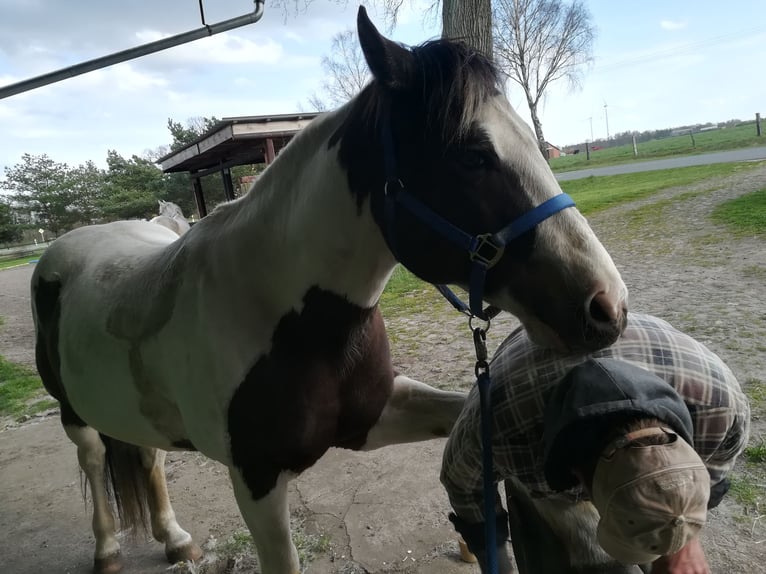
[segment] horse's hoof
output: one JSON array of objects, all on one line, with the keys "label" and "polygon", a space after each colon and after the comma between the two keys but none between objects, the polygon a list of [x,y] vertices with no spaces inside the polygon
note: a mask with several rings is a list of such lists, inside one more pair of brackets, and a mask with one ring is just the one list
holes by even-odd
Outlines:
[{"label": "horse's hoof", "polygon": [[177,548],[166,550],[166,556],[168,561],[172,564],[179,562],[192,561],[199,560],[203,555],[201,548],[193,542]]},{"label": "horse's hoof", "polygon": [[476,563],[477,559],[475,555],[469,550],[467,545],[461,537],[458,542],[460,552],[460,556],[462,561],[468,563]]},{"label": "horse's hoof", "polygon": [[121,553],[119,551],[112,555],[104,558],[94,558],[94,574],[115,574],[121,571],[123,567]]}]

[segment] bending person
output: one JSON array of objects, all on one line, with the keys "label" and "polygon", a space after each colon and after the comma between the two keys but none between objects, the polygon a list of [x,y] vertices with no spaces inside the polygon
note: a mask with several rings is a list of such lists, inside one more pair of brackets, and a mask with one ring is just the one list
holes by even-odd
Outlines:
[{"label": "bending person", "polygon": [[[710,350],[662,320],[632,312],[624,335],[611,347],[589,355],[561,355],[533,344],[522,329],[515,330],[499,347],[491,363],[494,467],[497,481],[505,480],[510,509],[512,543],[521,574],[577,572],[629,572],[625,565],[639,565],[651,573],[705,574],[710,572],[698,535],[706,520],[707,510],[718,505],[730,486],[726,476],[747,443],[749,428],[749,404],[731,370]],[[441,476],[454,511],[450,518],[484,570],[485,558],[479,396],[474,388],[447,442]],[[512,572],[507,550],[508,516],[497,499],[499,574]]]}]

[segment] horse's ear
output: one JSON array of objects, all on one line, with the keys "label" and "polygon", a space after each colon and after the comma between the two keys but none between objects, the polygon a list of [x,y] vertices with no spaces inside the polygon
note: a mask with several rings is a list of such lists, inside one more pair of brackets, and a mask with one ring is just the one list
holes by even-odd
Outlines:
[{"label": "horse's ear", "polygon": [[360,5],[357,18],[358,36],[362,50],[373,77],[385,87],[392,89],[407,87],[411,82],[414,57],[408,49],[386,38],[379,33],[368,17],[365,7]]}]

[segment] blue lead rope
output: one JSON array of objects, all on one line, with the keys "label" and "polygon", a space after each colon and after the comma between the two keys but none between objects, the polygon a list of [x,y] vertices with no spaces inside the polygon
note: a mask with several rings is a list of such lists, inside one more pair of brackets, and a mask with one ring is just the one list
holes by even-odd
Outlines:
[{"label": "blue lead rope", "polygon": [[549,217],[576,204],[569,195],[562,193],[547,200],[520,216],[497,232],[474,235],[467,233],[436,213],[414,196],[407,192],[397,173],[395,149],[387,102],[382,114],[381,139],[385,173],[383,231],[390,249],[397,260],[401,260],[397,252],[396,219],[398,207],[404,208],[431,229],[458,247],[466,251],[471,262],[469,281],[469,302],[468,306],[445,285],[435,285],[441,294],[459,311],[469,317],[469,321],[475,317],[487,322],[487,328],[472,328],[477,357],[476,373],[480,399],[486,554],[488,574],[497,574],[497,557],[495,500],[497,494],[494,477],[492,446],[491,384],[487,360],[486,335],[490,320],[500,311],[493,307],[482,308],[487,271],[500,261],[507,245]]},{"label": "blue lead rope", "polygon": [[486,330],[478,327],[472,330],[476,350],[477,360],[475,369],[480,400],[483,490],[484,501],[486,566],[488,574],[497,574],[498,568],[497,558],[496,515],[495,507],[496,499],[496,491],[493,462],[492,431],[491,381],[487,359],[486,338]]}]

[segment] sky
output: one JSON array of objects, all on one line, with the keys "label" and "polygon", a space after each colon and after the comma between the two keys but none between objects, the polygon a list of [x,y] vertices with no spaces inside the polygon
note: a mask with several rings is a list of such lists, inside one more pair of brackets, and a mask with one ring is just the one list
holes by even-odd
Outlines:
[{"label": "sky", "polygon": [[[308,98],[320,89],[322,78],[321,57],[329,54],[332,36],[354,26],[358,0],[284,0],[289,6],[302,5],[300,12],[286,14],[269,0],[261,22],[0,100],[0,169],[20,162],[22,154],[46,154],[56,161],[76,165],[91,160],[103,167],[110,148],[127,157],[170,143],[167,118],[182,122],[197,116],[267,115],[311,110]],[[546,139],[559,146],[602,137],[608,133],[663,128],[686,124],[753,118],[757,111],[766,116],[766,17],[763,0],[741,0],[734,2],[677,0],[631,3],[608,0],[585,0],[597,31],[592,65],[584,70],[580,89],[572,89],[564,82],[551,87],[539,111]],[[8,84],[200,26],[198,0],[0,0],[0,85]],[[390,38],[413,45],[440,35],[440,17],[424,17],[433,0],[407,0]],[[205,0],[208,24],[252,11],[250,0]],[[524,119],[529,119],[525,98],[517,86],[509,85],[508,98]],[[371,19],[385,29],[382,12],[370,8]]]}]

